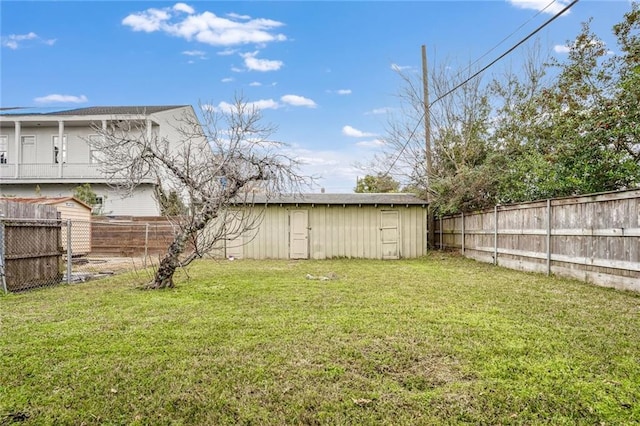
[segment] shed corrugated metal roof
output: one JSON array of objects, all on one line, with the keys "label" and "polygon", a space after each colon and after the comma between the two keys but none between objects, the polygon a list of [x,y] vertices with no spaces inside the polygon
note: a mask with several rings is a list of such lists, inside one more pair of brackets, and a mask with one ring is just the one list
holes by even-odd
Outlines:
[{"label": "shed corrugated metal roof", "polygon": [[260,194],[250,195],[247,201],[252,201],[256,204],[312,204],[349,205],[392,205],[417,205],[426,206],[427,202],[411,194],[401,193],[363,193],[341,194],[319,193],[311,194],[285,195],[274,197],[268,197],[264,194]]}]

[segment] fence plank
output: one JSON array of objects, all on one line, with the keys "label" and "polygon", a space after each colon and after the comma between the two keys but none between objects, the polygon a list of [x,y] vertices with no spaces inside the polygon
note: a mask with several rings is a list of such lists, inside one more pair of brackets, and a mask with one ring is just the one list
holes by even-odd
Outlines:
[{"label": "fence plank", "polygon": [[[467,256],[483,261],[496,263],[499,254],[501,265],[518,269],[552,273],[574,277],[600,285],[640,291],[640,190],[629,190],[609,193],[532,202],[506,206],[497,206],[489,210],[464,214],[464,226],[460,215],[443,217],[440,221],[441,248],[459,248]],[[464,234],[464,242],[457,240]]]}]

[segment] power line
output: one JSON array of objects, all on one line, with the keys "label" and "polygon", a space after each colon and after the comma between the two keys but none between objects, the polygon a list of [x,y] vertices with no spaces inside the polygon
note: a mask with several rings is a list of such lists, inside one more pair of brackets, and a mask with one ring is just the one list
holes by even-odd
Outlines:
[{"label": "power line", "polygon": [[[552,17],[537,28],[516,44],[510,48],[497,58],[453,88],[445,93],[429,104],[429,108],[436,103],[460,88],[502,59],[528,40],[576,4],[580,0],[574,0],[566,6]],[[404,152],[415,133],[425,117],[425,112],[423,112],[417,123],[406,142],[403,145],[400,151],[387,170],[383,175],[388,175]]]},{"label": "power line", "polygon": [[431,103],[430,106],[452,93],[485,71],[493,65],[513,51],[532,37],[568,10],[580,0],[574,0],[559,12],[536,29],[515,45],[513,46],[497,58],[484,67],[444,94]]},{"label": "power line", "polygon": [[544,8],[540,10],[530,18],[496,44],[495,46],[490,49],[470,64],[463,70],[456,75],[456,79],[483,59],[515,34],[526,25],[536,18],[559,0],[553,0],[544,7]]}]

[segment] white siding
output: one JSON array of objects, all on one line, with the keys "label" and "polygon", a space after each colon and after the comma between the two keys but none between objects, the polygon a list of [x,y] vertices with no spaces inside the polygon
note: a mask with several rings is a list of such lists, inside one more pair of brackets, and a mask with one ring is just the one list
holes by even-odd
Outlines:
[{"label": "white siding", "polygon": [[159,206],[155,197],[154,190],[154,186],[149,184],[137,186],[131,195],[126,195],[110,189],[100,193],[105,195],[103,214],[108,215],[143,216],[160,216],[160,211]]},{"label": "white siding", "polygon": [[[154,194],[154,186],[149,184],[139,186],[134,192],[133,196],[126,196],[119,192],[114,190],[105,184],[90,184],[94,192],[104,200],[104,206],[102,214],[109,215],[142,216],[156,216],[160,215],[159,207]],[[73,196],[74,188],[79,184],[42,184],[38,185],[40,191],[36,191],[36,184],[27,185],[23,184],[2,184],[0,187],[0,195],[22,197],[37,197],[41,196],[50,197],[69,197]]]},{"label": "white siding", "polygon": [[[154,191],[150,185],[144,185],[137,189],[131,197],[125,197],[107,187],[105,178],[96,165],[92,163],[91,152],[87,139],[96,132],[91,125],[100,125],[102,120],[125,119],[144,120],[149,118],[153,125],[152,132],[160,137],[171,141],[170,148],[178,149],[176,142],[180,140],[180,136],[176,128],[186,113],[195,118],[193,108],[186,106],[150,114],[132,114],[116,115],[106,114],[73,116],[69,115],[23,116],[2,117],[0,121],[0,135],[7,136],[7,147],[8,161],[0,166],[0,180],[11,181],[11,184],[0,184],[0,194],[31,197],[36,196],[70,196],[78,182],[90,181],[97,194],[105,199],[104,213],[118,215],[146,216],[159,215],[159,209],[154,197]],[[54,158],[54,138],[59,136],[59,120],[63,120],[63,133],[67,141],[65,164],[56,164]],[[16,129],[14,120],[21,121],[21,137],[33,137],[35,142],[28,152],[21,153],[16,151]],[[35,194],[35,188],[38,183],[40,187],[40,194]],[[16,160],[21,160],[19,166],[15,165]],[[147,131],[143,124],[142,132]],[[18,151],[21,144],[17,144]]]}]

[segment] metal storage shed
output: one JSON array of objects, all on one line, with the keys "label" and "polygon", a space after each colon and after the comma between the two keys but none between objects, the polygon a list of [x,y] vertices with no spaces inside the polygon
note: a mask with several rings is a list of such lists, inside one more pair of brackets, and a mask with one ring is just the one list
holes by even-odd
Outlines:
[{"label": "metal storage shed", "polygon": [[320,193],[267,199],[263,194],[256,194],[254,200],[257,209],[263,209],[264,217],[259,228],[226,243],[226,257],[256,259],[320,259],[340,257],[382,259],[414,258],[425,255],[427,250],[427,202],[409,194],[326,194]]}]

